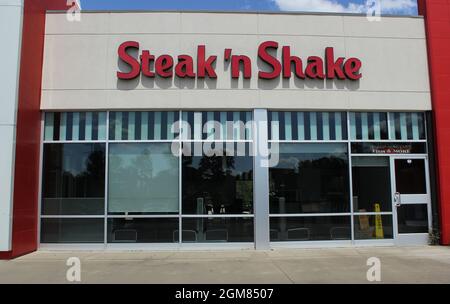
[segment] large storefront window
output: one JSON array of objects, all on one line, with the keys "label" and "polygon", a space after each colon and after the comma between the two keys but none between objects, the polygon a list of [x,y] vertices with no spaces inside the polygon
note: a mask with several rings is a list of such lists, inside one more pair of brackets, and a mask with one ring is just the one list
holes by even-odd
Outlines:
[{"label": "large storefront window", "polygon": [[369,212],[392,211],[391,194],[391,183],[389,157],[378,156],[368,157],[363,157],[353,156],[352,161],[353,199],[353,207],[355,212]]},{"label": "large storefront window", "polygon": [[195,214],[199,215],[214,214],[253,214],[253,161],[252,157],[248,155],[244,156],[204,156],[187,156],[183,157],[183,177],[182,181],[183,187],[183,214]]},{"label": "large storefront window", "polygon": [[[392,158],[397,155],[426,154],[426,144],[424,114],[412,112],[402,113],[397,112],[385,113],[351,112],[350,119],[351,142],[352,162],[352,173],[354,224],[354,240],[387,239],[393,239],[396,224],[398,233],[406,233],[404,215],[410,205],[394,205],[393,198],[399,198],[408,191],[400,186],[392,184],[393,175],[392,166],[393,168]],[[410,174],[405,174],[406,178],[401,175],[396,180],[402,180],[406,186],[415,189],[420,187],[411,182]],[[422,220],[422,230],[418,229],[416,232],[426,232],[428,228],[427,213]],[[421,184],[423,194],[425,185],[424,173],[422,173]],[[424,166],[424,159],[417,161],[418,164]],[[397,223],[392,222],[395,214],[397,218]],[[418,221],[407,221],[416,225]],[[412,170],[416,172],[421,170]]]},{"label": "large storefront window", "polygon": [[42,216],[41,229],[41,243],[103,243],[104,235],[105,185],[105,164],[106,144],[97,141],[105,137],[105,129],[106,113],[102,112],[98,113],[74,112],[76,113],[47,113],[45,124],[45,142],[43,148],[42,188],[41,211]]},{"label": "large storefront window", "polygon": [[269,169],[270,183],[270,213],[331,213],[348,212],[350,208],[349,196],[348,192],[349,186],[347,145],[338,143],[328,144],[280,144],[280,158],[277,166]]},{"label": "large storefront window", "polygon": [[372,239],[393,239],[392,213],[392,206],[391,177],[389,157],[379,156],[352,156],[352,163],[353,197],[354,221],[355,239],[359,240]]},{"label": "large storefront window", "polygon": [[206,218],[187,218],[183,219],[183,242],[187,243],[192,242],[253,242],[254,227],[253,224],[253,218]]},{"label": "large storefront window", "polygon": [[183,145],[182,172],[182,229],[180,234],[184,243],[253,242],[254,236],[253,203],[253,158],[251,152],[251,112],[183,112],[183,120],[189,127],[186,132],[182,132]]},{"label": "large storefront window", "polygon": [[43,218],[41,224],[41,243],[103,243],[104,239],[104,220],[101,218]]},{"label": "large storefront window", "polygon": [[105,169],[105,144],[45,144],[43,153],[44,157],[43,183],[42,214],[47,215],[102,215],[104,211]]},{"label": "large storefront window", "polygon": [[310,217],[272,217],[270,220],[270,241],[312,241],[345,240],[351,240],[351,233],[350,216],[312,216]]},{"label": "large storefront window", "polygon": [[168,243],[177,242],[178,238],[178,228],[179,222],[178,218],[135,218],[130,217],[126,218],[108,218],[108,224],[107,239],[109,243]]},{"label": "large storefront window", "polygon": [[[269,169],[270,199],[270,238],[272,242],[283,241],[304,241],[351,240],[351,216],[338,216],[339,212],[344,214],[350,212],[348,160],[347,145],[339,143],[282,143],[279,148],[280,154],[278,165]],[[336,214],[331,216],[320,216],[321,213]],[[283,217],[282,214],[291,216]]]},{"label": "large storefront window", "polygon": [[179,197],[178,193],[179,183],[179,164],[178,157],[173,155],[169,143],[121,143],[117,144],[110,144],[109,148],[108,193],[108,214],[178,214],[179,208]]},{"label": "large storefront window", "polygon": [[[40,238],[41,244],[102,244],[106,247],[120,244],[185,245],[200,243],[252,243],[260,229],[268,229],[272,244],[281,246],[287,242],[354,242],[392,241],[403,235],[426,234],[429,227],[429,190],[426,154],[427,148],[424,113],[410,112],[325,112],[267,111],[269,139],[261,144],[278,151],[278,161],[268,168],[268,187],[259,187],[256,166],[262,166],[254,156],[254,146],[253,113],[249,111],[112,111],[108,112],[81,112],[45,113],[44,130]],[[269,200],[269,227],[258,227],[255,211],[261,203],[254,200],[254,190],[267,192]]]}]

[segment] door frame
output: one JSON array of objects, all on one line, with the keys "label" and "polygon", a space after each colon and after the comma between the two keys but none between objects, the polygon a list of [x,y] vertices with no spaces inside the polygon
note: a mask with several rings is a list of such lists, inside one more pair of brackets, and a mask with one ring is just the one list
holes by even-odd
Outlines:
[{"label": "door frame", "polygon": [[[402,246],[408,246],[427,245],[428,243],[429,233],[398,233],[398,222],[397,209],[394,197],[395,197],[396,189],[395,160],[398,159],[420,159],[424,161],[425,170],[426,194],[427,198],[426,199],[428,223],[428,230],[431,231],[432,227],[431,197],[430,177],[429,175],[428,156],[426,155],[390,155],[391,188],[392,202],[393,229],[394,241],[395,245]],[[420,204],[418,203],[409,203],[412,204]]]}]

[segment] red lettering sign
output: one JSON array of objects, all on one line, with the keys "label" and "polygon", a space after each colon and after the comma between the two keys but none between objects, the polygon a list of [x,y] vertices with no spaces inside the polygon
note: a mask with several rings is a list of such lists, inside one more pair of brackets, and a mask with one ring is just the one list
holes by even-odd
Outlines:
[{"label": "red lettering sign", "polygon": [[258,75],[259,75],[259,78],[264,79],[273,79],[279,77],[282,68],[280,62],[276,59],[278,58],[274,57],[268,53],[268,49],[270,49],[277,50],[278,46],[278,43],[273,41],[268,41],[264,42],[259,46],[258,53],[259,58],[266,63],[271,67],[272,71],[268,72],[260,71]]},{"label": "red lettering sign", "polygon": [[[277,78],[281,76],[287,79],[291,78],[293,73],[299,79],[317,79],[358,80],[362,78],[362,62],[357,58],[336,57],[333,47],[326,47],[324,58],[317,56],[308,56],[305,62],[299,57],[291,54],[291,46],[282,46],[281,61],[277,58],[278,43],[274,41],[264,41],[258,48],[258,59],[265,63],[265,67],[258,71],[258,78],[268,80]],[[148,50],[142,50],[139,57],[139,43],[134,41],[128,41],[121,44],[118,49],[119,58],[129,72],[117,71],[118,79],[128,80],[136,78],[142,73],[143,76],[151,78],[157,76],[164,78],[169,78],[175,75],[180,78],[217,78],[215,67],[217,56],[212,54],[207,57],[205,45],[198,45],[197,50],[197,65],[190,55],[180,55],[175,59],[171,55],[165,54],[155,56]],[[237,79],[242,74],[244,79],[250,79],[252,75],[252,59],[245,55],[232,55],[232,49],[228,48],[224,52],[224,61],[231,61],[231,78]],[[131,52],[137,53],[134,57]]]},{"label": "red lettering sign", "polygon": [[117,72],[117,77],[120,79],[133,79],[139,76],[140,71],[141,67],[140,63],[132,56],[128,54],[127,50],[131,48],[134,49],[139,50],[139,43],[134,41],[128,41],[123,43],[119,46],[118,53],[119,57],[122,61],[130,66],[131,70],[131,71],[126,73],[122,72]]}]

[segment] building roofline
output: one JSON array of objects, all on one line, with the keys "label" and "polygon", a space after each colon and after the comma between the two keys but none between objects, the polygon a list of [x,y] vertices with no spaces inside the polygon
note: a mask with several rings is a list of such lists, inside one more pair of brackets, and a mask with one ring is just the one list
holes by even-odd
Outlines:
[{"label": "building roofline", "polygon": [[[199,13],[222,14],[249,14],[272,15],[300,15],[323,16],[346,16],[365,17],[368,15],[361,13],[349,13],[327,12],[317,12],[295,11],[250,11],[228,10],[217,11],[211,10],[81,10],[81,13],[86,13],[90,14],[95,13]],[[381,14],[381,17],[398,18],[416,18],[421,19],[424,17],[420,15],[411,15],[389,14]],[[66,10],[47,10],[47,13],[57,14],[58,13],[66,13]]]}]

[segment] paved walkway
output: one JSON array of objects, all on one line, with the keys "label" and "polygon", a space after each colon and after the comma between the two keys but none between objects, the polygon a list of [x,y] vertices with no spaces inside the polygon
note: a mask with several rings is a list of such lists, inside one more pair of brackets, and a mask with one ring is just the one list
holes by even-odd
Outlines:
[{"label": "paved walkway", "polygon": [[234,251],[168,252],[38,252],[10,261],[0,261],[0,283],[67,283],[66,276],[67,269],[66,262],[69,257],[78,257],[81,261],[81,283],[367,283],[366,274],[369,268],[366,264],[368,257],[378,257],[381,261],[381,281],[385,283],[450,283],[450,247],[429,247],[340,248],[326,249],[281,249],[260,252],[251,250]]}]

